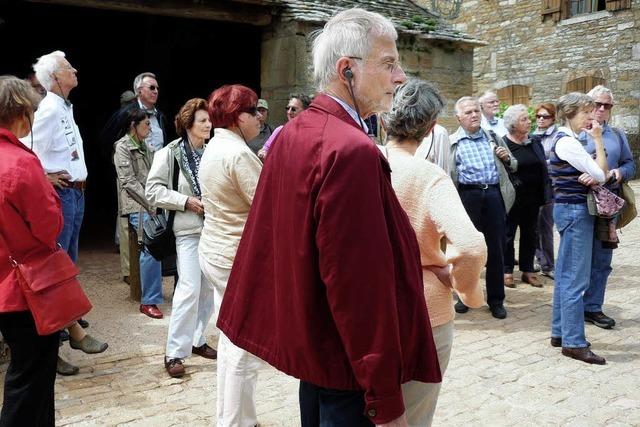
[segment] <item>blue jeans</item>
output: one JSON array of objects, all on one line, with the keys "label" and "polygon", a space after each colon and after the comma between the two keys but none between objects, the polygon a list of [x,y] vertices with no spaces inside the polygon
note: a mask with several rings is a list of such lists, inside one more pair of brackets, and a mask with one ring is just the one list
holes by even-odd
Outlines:
[{"label": "blue jeans", "polygon": [[63,228],[57,240],[62,247],[68,254],[75,264],[78,257],[78,246],[79,236],[84,214],[85,202],[84,190],[69,188],[62,189],[55,187],[60,199],[64,222]]},{"label": "blue jeans", "polygon": [[[156,260],[145,248],[141,248],[139,260],[140,266],[140,276],[142,291],[141,304],[146,305],[155,305],[164,303],[162,284],[162,275],[161,262]],[[129,215],[129,221],[136,230],[137,233],[140,233],[138,225],[139,213],[133,213]],[[143,212],[143,221],[147,221],[149,217],[148,213]]]},{"label": "blue jeans", "polygon": [[583,295],[589,284],[591,268],[591,256],[584,256],[592,252],[594,228],[594,217],[589,214],[586,203],[577,204],[555,203],[554,208],[554,221],[560,235],[560,242],[556,264],[551,337],[562,337],[562,346],[569,348],[587,347],[584,325],[584,312]]},{"label": "blue jeans", "polygon": [[602,247],[602,242],[594,236],[592,255],[592,264],[591,269],[590,282],[583,299],[585,312],[601,312],[604,299],[607,281],[612,269],[611,265],[613,253],[613,249]]}]

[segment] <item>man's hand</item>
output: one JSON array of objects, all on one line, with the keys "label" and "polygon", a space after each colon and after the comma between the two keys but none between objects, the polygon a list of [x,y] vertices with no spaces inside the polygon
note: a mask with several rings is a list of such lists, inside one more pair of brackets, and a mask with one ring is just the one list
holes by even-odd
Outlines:
[{"label": "man's hand", "polygon": [[47,173],[46,176],[49,181],[56,187],[63,189],[69,187],[70,184],[69,181],[71,179],[71,175],[67,171],[63,170],[58,172],[52,173]]},{"label": "man's hand", "polygon": [[495,150],[496,155],[504,162],[509,161],[510,157],[509,156],[509,152],[503,147],[497,147]]},{"label": "man's hand", "polygon": [[450,266],[448,265],[444,267],[434,266],[436,265],[427,266],[427,269],[434,273],[440,282],[451,289],[452,287],[450,272]]},{"label": "man's hand", "polygon": [[405,412],[398,418],[388,423],[375,425],[378,427],[408,427],[408,425]]},{"label": "man's hand", "polygon": [[185,209],[193,212],[199,215],[203,215],[204,213],[204,205],[198,198],[191,196],[189,196],[185,204]]},{"label": "man's hand", "polygon": [[587,173],[583,173],[578,179],[579,182],[584,185],[588,187],[599,184],[598,183],[598,181],[592,177],[592,176]]}]

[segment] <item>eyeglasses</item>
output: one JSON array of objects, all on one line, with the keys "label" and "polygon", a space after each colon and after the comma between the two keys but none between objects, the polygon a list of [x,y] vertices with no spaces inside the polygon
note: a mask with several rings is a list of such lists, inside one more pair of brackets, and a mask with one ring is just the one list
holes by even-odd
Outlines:
[{"label": "eyeglasses", "polygon": [[547,120],[545,119],[550,119],[554,116],[542,114],[536,114],[535,118],[536,117],[538,119],[542,119]]},{"label": "eyeglasses", "polygon": [[244,110],[242,110],[242,112],[247,113],[253,116],[256,116],[259,112],[256,106],[252,106],[254,107],[250,107]]},{"label": "eyeglasses", "polygon": [[292,110],[293,112],[297,112],[298,110],[298,108],[294,106],[286,106],[285,109],[287,111]]},{"label": "eyeglasses", "polygon": [[155,85],[148,85],[147,88],[151,91],[159,90],[159,86]]},{"label": "eyeglasses", "polygon": [[605,110],[612,110],[610,109],[614,106],[612,105],[614,104],[608,103],[595,102],[596,110],[601,109],[599,108],[604,107]]}]

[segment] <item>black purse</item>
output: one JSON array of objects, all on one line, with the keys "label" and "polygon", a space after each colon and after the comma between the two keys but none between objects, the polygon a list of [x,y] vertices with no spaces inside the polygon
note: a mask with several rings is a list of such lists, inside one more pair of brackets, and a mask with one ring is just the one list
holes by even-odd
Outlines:
[{"label": "black purse", "polygon": [[[142,225],[143,232],[142,241],[147,250],[156,260],[161,261],[170,256],[176,254],[176,243],[173,228],[174,219],[176,210],[169,210],[168,218],[162,213],[152,216]],[[174,157],[174,168],[172,180],[173,185],[173,189],[177,189],[178,183],[179,166],[177,161]]]}]

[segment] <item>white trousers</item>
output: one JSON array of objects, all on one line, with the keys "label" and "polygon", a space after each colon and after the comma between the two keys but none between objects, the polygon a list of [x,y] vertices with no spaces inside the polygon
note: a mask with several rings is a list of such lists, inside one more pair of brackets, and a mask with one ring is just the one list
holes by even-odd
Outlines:
[{"label": "white trousers", "polygon": [[[402,385],[403,396],[408,424],[411,427],[420,427],[431,426],[439,394],[441,387],[441,383],[426,383],[415,381],[411,381]],[[433,328],[433,336],[441,372],[443,377],[449,362],[453,340],[454,332],[454,322],[451,321],[442,325]]]},{"label": "white trousers", "polygon": [[[262,363],[260,359],[233,344],[224,334],[220,332],[218,345],[217,372],[217,427],[251,427],[257,425],[257,419],[255,403],[255,391],[258,373]],[[211,264],[201,256],[200,263],[205,275],[211,282],[215,290],[215,317],[217,318],[220,306],[231,270]]]},{"label": "white trousers", "polygon": [[171,358],[186,358],[192,354],[192,346],[199,347],[206,343],[205,330],[212,316],[214,309],[214,287],[202,272],[198,260],[199,233],[190,235],[176,237],[177,267],[179,278],[173,297],[172,312],[169,325],[166,349],[166,357]]}]

